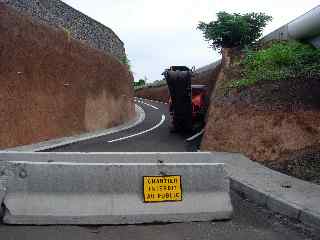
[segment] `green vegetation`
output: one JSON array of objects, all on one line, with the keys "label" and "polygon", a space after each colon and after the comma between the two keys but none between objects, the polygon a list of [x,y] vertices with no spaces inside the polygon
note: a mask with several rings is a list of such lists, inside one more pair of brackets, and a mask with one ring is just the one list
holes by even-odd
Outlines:
[{"label": "green vegetation", "polygon": [[262,34],[263,29],[269,21],[271,21],[272,17],[264,14],[265,13],[249,13],[241,15],[237,13],[231,14],[224,12],[218,12],[217,15],[217,20],[208,23],[200,22],[197,28],[202,31],[205,39],[210,43],[212,48],[216,50],[221,50],[221,48],[229,48],[238,47],[243,48],[243,47],[256,41]]},{"label": "green vegetation", "polygon": [[130,61],[126,55],[121,59],[120,58],[120,62],[123,64],[128,66],[129,71],[131,71],[131,65]]},{"label": "green vegetation", "polygon": [[320,50],[315,48],[308,44],[301,43],[296,41],[290,41],[288,42],[281,42],[273,43],[270,47],[256,51],[247,50],[245,59],[240,64],[242,71],[242,78],[231,82],[230,86],[235,87],[248,86],[263,81],[289,80],[292,79],[301,79],[320,78]]},{"label": "green vegetation", "polygon": [[141,87],[146,85],[146,81],[144,79],[140,79],[136,82],[135,80],[134,83],[134,87]]}]

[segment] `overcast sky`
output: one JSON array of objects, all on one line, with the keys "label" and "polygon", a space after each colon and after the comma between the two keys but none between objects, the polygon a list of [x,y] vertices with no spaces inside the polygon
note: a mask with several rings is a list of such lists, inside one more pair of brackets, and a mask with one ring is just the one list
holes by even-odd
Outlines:
[{"label": "overcast sky", "polygon": [[111,28],[120,38],[124,42],[128,58],[130,59],[135,78],[137,80],[146,76],[149,82],[163,78],[161,74],[163,70],[171,65],[182,65],[200,67],[219,59],[220,55],[208,47],[208,43],[203,40],[202,33],[196,28],[199,21],[203,21],[208,22],[214,20],[217,12],[222,11],[242,13],[251,12],[264,12],[273,17],[273,21],[265,28],[264,35],[283,25],[311,9],[319,4],[319,0],[220,0],[108,0],[63,0],[63,1],[107,26]]}]

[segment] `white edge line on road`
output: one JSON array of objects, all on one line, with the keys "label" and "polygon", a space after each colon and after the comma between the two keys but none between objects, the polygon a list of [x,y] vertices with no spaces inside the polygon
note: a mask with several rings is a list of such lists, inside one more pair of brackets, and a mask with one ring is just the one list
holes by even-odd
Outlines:
[{"label": "white edge line on road", "polygon": [[164,123],[165,119],[165,115],[162,115],[162,117],[159,123],[151,128],[141,132],[135,134],[120,138],[112,140],[109,140],[108,143],[118,142],[119,141],[126,140],[126,139],[141,135],[154,130],[155,129],[159,127]]},{"label": "white edge line on road", "polygon": [[136,102],[146,105],[154,109],[159,110],[159,108],[152,105],[144,102],[142,101],[136,100]]},{"label": "white edge line on road", "polygon": [[82,162],[63,162],[59,161],[47,162],[38,162],[22,161],[16,160],[18,161],[8,161],[6,162],[16,164],[37,165],[65,165],[86,166],[102,166],[100,165],[107,166],[155,166],[159,165],[180,166],[203,166],[203,165],[207,166],[211,166],[224,165],[223,163],[209,163],[205,162],[201,163],[161,163],[162,164],[156,163],[152,163],[148,162],[144,163],[143,162],[139,163],[120,163],[122,162],[116,163],[104,163],[102,162],[98,163],[92,162],[94,163]]},{"label": "white edge line on road", "polygon": [[[139,100],[147,100],[148,101],[155,102],[160,104],[164,104],[167,105],[168,103],[169,102],[156,101],[151,99],[147,99],[136,97],[135,96],[135,101],[139,102]],[[137,98],[138,100],[136,100]]]},{"label": "white edge line on road", "polygon": [[204,133],[204,129],[201,130],[201,131],[190,137],[185,140],[187,141],[191,141],[195,139],[199,136],[203,134]]}]

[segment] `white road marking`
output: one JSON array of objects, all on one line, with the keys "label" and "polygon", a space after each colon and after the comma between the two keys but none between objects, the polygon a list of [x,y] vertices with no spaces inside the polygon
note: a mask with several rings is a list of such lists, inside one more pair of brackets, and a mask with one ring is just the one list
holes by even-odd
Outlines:
[{"label": "white road marking", "polygon": [[191,141],[195,139],[199,136],[203,134],[204,133],[204,129],[201,130],[201,131],[196,134],[192,136],[185,140],[187,141]]},{"label": "white road marking", "polygon": [[154,130],[155,129],[159,127],[164,123],[165,119],[165,115],[162,115],[162,117],[159,123],[151,128],[141,132],[135,134],[120,138],[112,140],[109,140],[108,143],[111,143],[120,141],[128,139],[134,137],[141,135]]},{"label": "white road marking", "polygon": [[136,100],[136,102],[146,105],[154,109],[159,110],[159,108],[152,105],[144,102],[142,101]]}]

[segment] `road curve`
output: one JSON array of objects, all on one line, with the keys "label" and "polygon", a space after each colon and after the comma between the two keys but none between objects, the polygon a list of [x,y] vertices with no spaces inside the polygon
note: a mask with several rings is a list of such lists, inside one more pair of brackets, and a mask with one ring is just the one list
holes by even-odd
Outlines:
[{"label": "road curve", "polygon": [[146,117],[142,123],[133,128],[105,136],[83,141],[69,145],[56,148],[49,150],[55,152],[183,152],[196,150],[196,147],[191,144],[186,142],[185,140],[187,136],[170,133],[170,116],[167,104],[160,103],[147,100],[135,99],[135,102],[145,111]]}]

